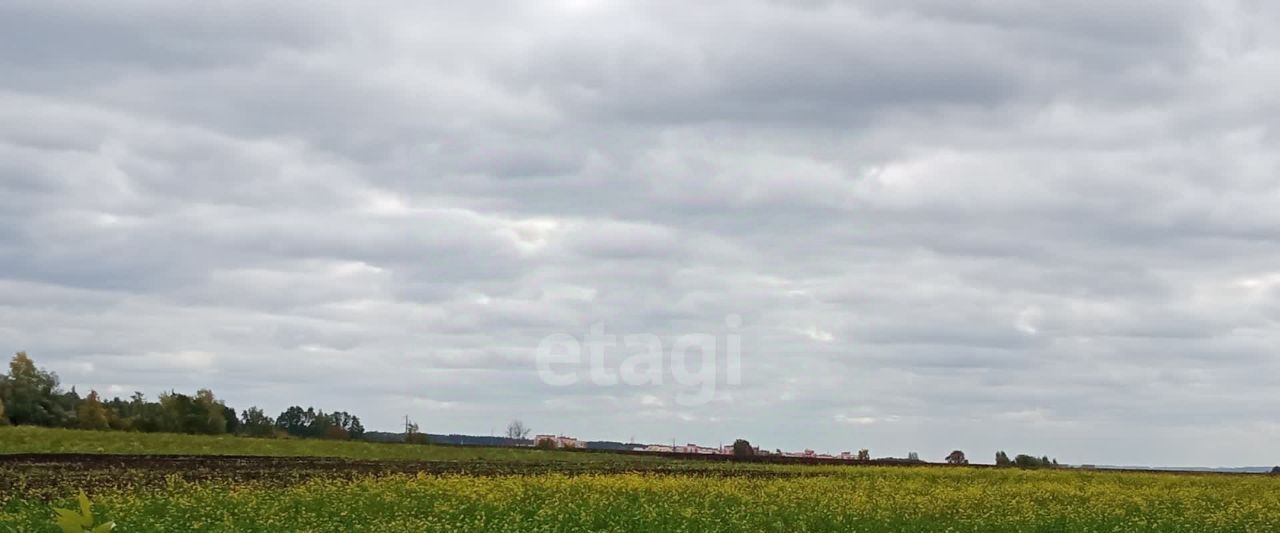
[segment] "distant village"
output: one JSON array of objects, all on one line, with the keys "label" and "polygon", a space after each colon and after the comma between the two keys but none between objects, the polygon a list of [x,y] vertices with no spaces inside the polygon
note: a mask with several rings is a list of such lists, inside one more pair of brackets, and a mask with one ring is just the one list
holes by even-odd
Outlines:
[{"label": "distant village", "polygon": [[[689,443],[682,445],[651,444],[647,445],[626,445],[625,447],[635,451],[658,453],[719,455],[735,455],[735,448],[732,444],[715,447],[702,446],[697,444]],[[529,446],[544,448],[584,449],[588,448],[588,442],[569,436],[549,434],[541,434],[533,437]],[[797,452],[782,452],[780,456],[789,457],[847,460],[866,460],[870,459],[868,450],[861,450],[857,453],[846,451],[838,454],[816,453],[812,448]],[[776,455],[766,450],[762,450],[757,446],[751,446],[752,455]]]}]

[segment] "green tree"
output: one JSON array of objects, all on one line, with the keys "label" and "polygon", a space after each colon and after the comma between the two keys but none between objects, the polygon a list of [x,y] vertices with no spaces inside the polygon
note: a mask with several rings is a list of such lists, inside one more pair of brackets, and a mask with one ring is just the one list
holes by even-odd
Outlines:
[{"label": "green tree", "polygon": [[291,406],[277,416],[275,420],[275,426],[282,431],[289,435],[296,436],[303,436],[310,422],[307,418],[307,413],[299,406]]},{"label": "green tree", "polygon": [[0,400],[0,426],[5,426],[9,425],[9,420],[4,411],[4,404],[2,400]]},{"label": "green tree", "polygon": [[321,410],[315,410],[309,407],[308,412],[309,423],[307,426],[303,436],[314,438],[326,438],[338,440],[344,440],[349,437],[342,429],[336,425],[332,416],[325,413]]},{"label": "green tree", "polygon": [[98,393],[94,390],[92,390],[84,400],[80,402],[77,408],[77,424],[79,428],[93,430],[105,430],[110,428],[107,408],[100,401]]},{"label": "green tree", "polygon": [[64,407],[63,397],[56,374],[37,368],[25,352],[18,352],[10,362],[8,375],[0,380],[0,402],[4,402],[10,422],[17,425],[63,426],[71,416]]},{"label": "green tree", "polygon": [[55,407],[55,412],[64,413],[60,426],[71,428],[79,427],[76,421],[79,406],[82,400],[74,386],[67,392],[54,395],[53,400]]},{"label": "green tree", "polygon": [[1012,466],[1013,463],[1008,456],[1006,452],[1002,451],[997,451],[995,458],[995,464],[998,466]]},{"label": "green tree", "polygon": [[213,392],[207,389],[201,389],[193,396],[177,393],[172,391],[160,394],[159,416],[156,431],[196,434],[209,434],[213,435],[225,433],[227,424],[224,412],[225,405],[214,396]]},{"label": "green tree", "polygon": [[1020,468],[1052,468],[1056,466],[1056,459],[1050,459],[1047,455],[1039,458],[1024,454],[1018,454],[1013,460],[1013,464]]},{"label": "green tree", "polygon": [[225,404],[216,398],[213,392],[208,389],[199,389],[195,397],[196,413],[204,419],[198,432],[213,435],[226,433],[227,429],[226,408]]},{"label": "green tree", "polygon": [[240,423],[239,418],[235,409],[224,404],[222,406],[222,414],[225,421],[224,433],[233,434],[240,434],[239,425]]},{"label": "green tree", "polygon": [[733,444],[733,455],[736,457],[750,457],[755,455],[755,451],[750,442],[744,439],[737,439]]},{"label": "green tree", "polygon": [[352,415],[348,423],[345,427],[352,439],[362,439],[365,432],[365,430],[359,418],[353,415]]},{"label": "green tree", "polygon": [[275,419],[275,427],[292,436],[308,438],[357,439],[362,437],[365,430],[358,417],[342,411],[337,411],[329,413],[310,407],[304,409],[299,406],[290,406]]},{"label": "green tree", "polygon": [[129,410],[129,403],[116,396],[109,401],[103,402],[107,412],[109,426],[113,430],[119,430],[126,431],[134,429],[132,426],[133,420],[128,416]]},{"label": "green tree", "polygon": [[349,439],[361,439],[365,431],[358,417],[343,411],[335,411],[328,416],[333,426],[341,430],[339,432],[329,429],[330,433],[342,435]]},{"label": "green tree", "polygon": [[274,436],[276,431],[274,419],[264,413],[262,409],[255,406],[242,411],[240,419],[239,428],[240,434],[253,437],[270,437]]},{"label": "green tree", "polygon": [[130,426],[136,430],[146,432],[177,431],[177,429],[171,428],[163,405],[158,402],[149,402],[145,400],[145,396],[140,392],[135,392],[129,399],[126,418],[130,419]]}]

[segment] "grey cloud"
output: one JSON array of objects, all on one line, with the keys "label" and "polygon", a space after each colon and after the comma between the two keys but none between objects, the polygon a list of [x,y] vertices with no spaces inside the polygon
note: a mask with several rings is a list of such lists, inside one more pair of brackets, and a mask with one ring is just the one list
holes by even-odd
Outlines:
[{"label": "grey cloud", "polygon": [[[1258,465],[1275,462],[1261,443],[1280,435],[1280,422],[1262,408],[1275,385],[1280,250],[1276,242],[1275,79],[1266,76],[1280,61],[1271,8],[1246,2],[1089,4],[868,2],[557,3],[403,4],[349,10],[287,3],[177,7],[161,2],[94,4],[11,3],[0,9],[0,31],[13,45],[0,50],[0,345],[27,350],[72,383],[120,394],[210,385],[237,406],[311,403],[358,412],[374,427],[389,428],[410,412],[432,430],[483,433],[517,415],[539,429],[596,438],[714,442],[743,435],[770,448],[873,449],[877,455],[1025,447],[1077,462],[1198,463],[1207,449]],[[725,335],[727,315],[742,316],[744,383],[696,410],[674,405],[675,383],[646,388],[550,387],[537,381],[531,354],[547,334],[583,335],[595,323],[617,333]]]}]

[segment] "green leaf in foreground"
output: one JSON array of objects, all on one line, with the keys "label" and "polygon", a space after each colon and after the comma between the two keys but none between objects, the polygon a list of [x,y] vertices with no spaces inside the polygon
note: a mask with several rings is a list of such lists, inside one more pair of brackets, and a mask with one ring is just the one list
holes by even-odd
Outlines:
[{"label": "green leaf in foreground", "polygon": [[92,503],[84,492],[80,491],[78,498],[79,511],[67,509],[54,509],[57,516],[55,523],[65,533],[84,533],[88,531],[92,533],[105,533],[111,531],[114,527],[114,522],[107,522],[96,526],[92,511]]}]

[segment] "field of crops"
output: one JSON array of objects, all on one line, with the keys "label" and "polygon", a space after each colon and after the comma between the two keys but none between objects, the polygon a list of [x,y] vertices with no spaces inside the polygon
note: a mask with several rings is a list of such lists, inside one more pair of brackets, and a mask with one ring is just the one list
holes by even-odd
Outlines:
[{"label": "field of crops", "polygon": [[[285,487],[171,481],[154,485],[95,491],[98,513],[118,524],[120,531],[184,531],[193,529],[227,531],[938,531],[1276,531],[1280,526],[1280,483],[1263,476],[1185,476],[1166,474],[1116,474],[945,468],[841,467],[785,467],[817,469],[816,475],[758,476],[744,471],[730,477],[690,473],[593,473],[577,475],[546,473],[527,475],[395,474],[353,479],[316,478]],[[22,527],[50,523],[50,508],[41,501],[16,498],[5,503],[0,522]]]},{"label": "field of crops", "polygon": [[27,453],[163,454],[170,455],[236,455],[302,457],[333,457],[366,460],[412,460],[534,462],[552,461],[581,462],[651,461],[658,458],[606,454],[562,452],[552,450],[440,446],[407,446],[402,444],[320,440],[247,438],[230,435],[213,436],[109,431],[91,431],[23,426],[13,427],[0,427],[0,454]]},{"label": "field of crops", "polygon": [[54,531],[51,506],[72,507],[75,490],[87,489],[101,518],[115,521],[118,531],[724,531],[1186,531],[1280,531],[1280,477],[1261,475],[1208,475],[939,467],[741,465],[681,462],[557,461],[559,455],[542,456],[546,461],[467,460],[389,461],[302,458],[81,456],[0,456],[0,531]]}]

